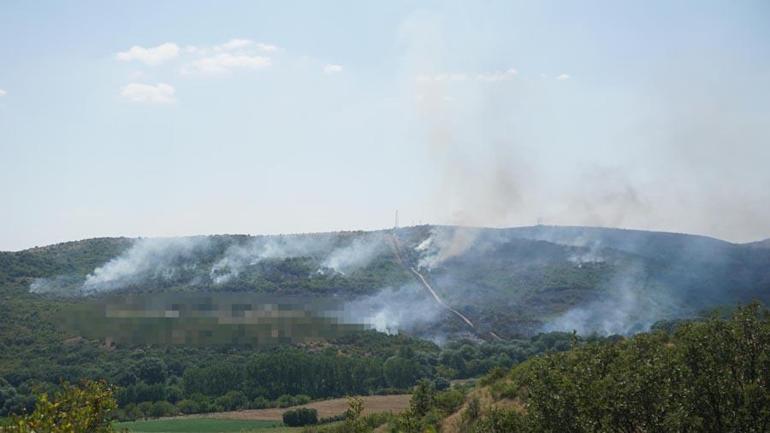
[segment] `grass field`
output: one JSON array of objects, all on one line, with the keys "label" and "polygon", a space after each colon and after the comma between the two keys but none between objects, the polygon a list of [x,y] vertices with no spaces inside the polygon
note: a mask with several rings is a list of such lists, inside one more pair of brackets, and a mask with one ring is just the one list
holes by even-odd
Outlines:
[{"label": "grass field", "polygon": [[[282,415],[287,409],[272,408],[267,409],[214,413],[153,420],[119,423],[115,424],[118,429],[126,429],[132,433],[296,433],[301,432],[302,428],[293,428],[281,426]],[[387,412],[400,413],[408,407],[410,395],[370,396],[361,397],[364,403],[364,413]],[[328,417],[341,414],[348,408],[347,398],[314,402],[303,406],[317,409],[319,417]]]},{"label": "grass field", "polygon": [[[367,396],[361,397],[364,404],[364,414],[384,412],[400,413],[407,409],[409,404],[410,395],[406,394],[399,395],[389,395]],[[228,412],[212,413],[201,416],[208,418],[240,420],[281,421],[283,412],[290,408],[270,408],[268,409],[257,409]],[[344,398],[339,398],[314,402],[301,406],[316,409],[318,413],[319,418],[335,416],[344,413],[348,408],[348,401]],[[189,417],[197,417],[201,415],[192,415]]]},{"label": "grass field", "polygon": [[196,418],[178,418],[174,419],[165,419],[117,423],[116,426],[118,430],[126,429],[133,433],[229,433],[252,432],[279,433],[298,431],[296,429],[281,427],[281,422],[271,421],[239,420],[227,419]]}]

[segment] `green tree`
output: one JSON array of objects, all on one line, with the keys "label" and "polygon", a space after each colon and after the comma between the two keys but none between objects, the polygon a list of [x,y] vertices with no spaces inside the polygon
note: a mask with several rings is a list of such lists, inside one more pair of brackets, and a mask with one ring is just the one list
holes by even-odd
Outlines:
[{"label": "green tree", "polygon": [[162,383],[166,381],[168,374],[168,370],[166,364],[162,359],[155,357],[147,357],[139,361],[133,368],[133,373],[138,379],[143,381],[148,384],[153,384]]},{"label": "green tree", "polygon": [[421,377],[421,369],[419,363],[414,359],[406,358],[399,356],[394,356],[387,359],[383,365],[383,371],[384,377],[389,386],[397,388],[407,388],[413,385],[417,378]]},{"label": "green tree", "polygon": [[102,382],[85,382],[80,385],[76,386],[66,384],[62,386],[62,390],[49,397],[46,393],[39,396],[34,410],[31,414],[14,418],[10,427],[6,427],[6,431],[14,433],[109,433],[114,431],[111,421],[111,414],[117,407],[111,388]]},{"label": "green tree", "polygon": [[421,379],[414,388],[410,401],[410,412],[418,418],[425,416],[431,409],[434,405],[435,391],[432,383],[426,379]]}]

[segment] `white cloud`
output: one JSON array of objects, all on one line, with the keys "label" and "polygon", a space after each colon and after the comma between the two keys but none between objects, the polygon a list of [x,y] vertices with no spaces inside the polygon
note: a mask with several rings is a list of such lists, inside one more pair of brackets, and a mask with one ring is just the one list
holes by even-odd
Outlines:
[{"label": "white cloud", "polygon": [[151,85],[138,83],[130,83],[122,88],[120,94],[123,97],[133,102],[148,103],[171,103],[175,102],[175,88],[165,83],[159,83],[155,85]]},{"label": "white cloud", "polygon": [[464,81],[467,79],[467,75],[462,73],[441,73],[443,74],[429,75],[420,75],[415,78],[419,82],[443,82],[460,81]]},{"label": "white cloud", "polygon": [[218,45],[208,46],[201,46],[189,45],[184,48],[184,52],[190,54],[195,54],[204,56],[208,56],[216,53],[229,52],[235,52],[244,53],[257,51],[262,52],[274,52],[279,50],[279,47],[275,45],[259,42],[254,42],[253,40],[242,38],[233,38],[226,42]]},{"label": "white cloud", "polygon": [[476,78],[478,81],[489,82],[496,82],[509,80],[514,78],[518,73],[518,72],[515,68],[511,68],[505,71],[497,71],[489,73],[482,73],[477,75]]},{"label": "white cloud", "polygon": [[332,74],[339,73],[343,71],[343,66],[336,64],[328,64],[323,67],[323,69],[324,73],[328,74]]},{"label": "white cloud", "polygon": [[253,44],[252,40],[235,38],[223,44],[216,46],[214,50],[223,51],[230,51],[244,48],[249,46]]},{"label": "white cloud", "polygon": [[556,79],[561,81],[570,79],[571,78],[570,75],[566,74],[567,73],[563,73],[556,77]]},{"label": "white cloud", "polygon": [[1,89],[0,90],[0,97],[4,96],[8,93],[5,90]]},{"label": "white cloud", "polygon": [[144,71],[140,70],[134,70],[136,71],[132,71],[129,75],[129,80],[133,81],[137,81],[146,79],[147,75]]},{"label": "white cloud", "polygon": [[117,53],[116,58],[121,61],[139,61],[149,65],[157,65],[178,56],[179,52],[179,47],[174,43],[168,43],[160,44],[158,47],[146,48],[138,46],[134,46],[126,51]]},{"label": "white cloud", "polygon": [[416,76],[416,81],[425,83],[432,82],[440,83],[443,82],[458,82],[471,81],[473,80],[481,82],[497,82],[510,80],[514,78],[518,75],[518,71],[514,68],[510,68],[504,71],[498,71],[478,73],[474,76],[470,76],[464,73],[442,73],[431,75],[424,74]]},{"label": "white cloud", "polygon": [[274,52],[276,51],[280,48],[276,46],[271,44],[260,43],[256,43],[255,46],[260,50],[266,52]]},{"label": "white cloud", "polygon": [[235,38],[223,44],[213,47],[217,51],[231,51],[249,48],[249,47],[253,47],[260,51],[267,52],[274,52],[278,50],[277,46],[260,42],[256,43],[254,41],[247,39]]},{"label": "white cloud", "polygon": [[222,53],[216,55],[201,58],[188,65],[183,69],[182,73],[203,73],[212,74],[228,72],[233,69],[239,68],[256,69],[260,69],[268,67],[272,65],[271,59],[267,57],[247,55],[235,55],[228,53]]}]

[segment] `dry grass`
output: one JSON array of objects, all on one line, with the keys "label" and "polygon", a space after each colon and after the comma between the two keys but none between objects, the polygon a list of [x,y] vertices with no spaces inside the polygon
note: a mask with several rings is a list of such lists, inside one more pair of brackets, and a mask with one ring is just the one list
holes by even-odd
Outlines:
[{"label": "dry grass", "polygon": [[[282,421],[282,416],[285,411],[299,407],[305,407],[317,409],[319,418],[335,416],[344,413],[349,406],[346,398],[335,399],[313,402],[305,405],[288,408],[255,409],[238,411],[213,413],[202,415],[208,418],[213,418],[247,420]],[[406,394],[398,395],[374,396],[367,396],[361,397],[364,404],[364,414],[386,412],[399,413],[408,408],[410,395]]]}]

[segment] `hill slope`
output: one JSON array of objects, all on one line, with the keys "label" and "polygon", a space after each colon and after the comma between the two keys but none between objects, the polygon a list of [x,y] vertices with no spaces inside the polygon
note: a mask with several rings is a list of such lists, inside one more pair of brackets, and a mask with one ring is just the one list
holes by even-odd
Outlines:
[{"label": "hill slope", "polygon": [[13,297],[36,293],[40,302],[59,296],[87,296],[91,299],[115,294],[214,293],[266,294],[274,297],[297,296],[336,302],[344,306],[346,320],[371,323],[430,336],[448,333],[468,333],[467,325],[441,308],[415,279],[409,268],[419,269],[441,298],[475,323],[479,335],[491,330],[504,337],[547,330],[577,330],[582,333],[630,333],[648,328],[654,321],[688,316],[706,309],[758,299],[767,302],[770,294],[770,250],[753,244],[739,245],[701,236],[604,228],[539,226],[504,229],[467,228],[446,226],[420,226],[389,231],[329,233],[281,236],[226,235],[153,239],[104,238],[65,243],[22,251],[0,253],[0,294]]}]

